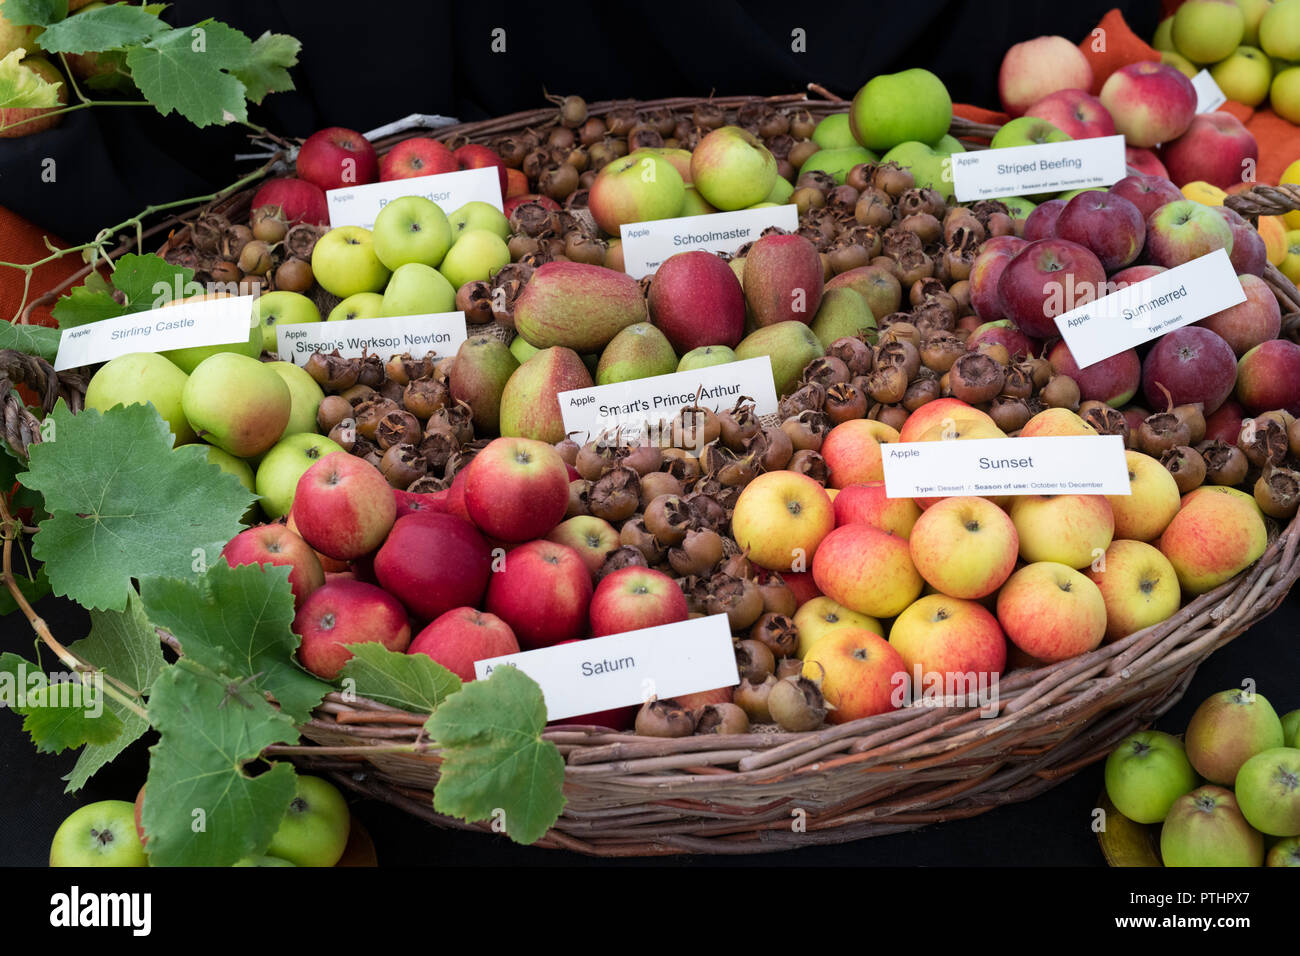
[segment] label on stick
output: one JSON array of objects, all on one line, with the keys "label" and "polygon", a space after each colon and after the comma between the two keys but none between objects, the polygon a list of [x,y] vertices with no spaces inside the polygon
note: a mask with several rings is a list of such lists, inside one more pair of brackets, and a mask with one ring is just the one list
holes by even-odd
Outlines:
[{"label": "label on stick", "polygon": [[1079,368],[1084,368],[1174,330],[1200,320],[1246,300],[1246,295],[1225,250],[1219,249],[1142,281],[1110,293],[1068,312],[1055,317],[1055,321]]},{"label": "label on stick", "polygon": [[1078,140],[954,153],[950,158],[955,196],[960,203],[1113,185],[1127,175],[1124,136],[1115,135]]},{"label": "label on stick", "polygon": [[54,366],[57,371],[105,362],[125,354],[137,352],[158,352],[190,347],[229,344],[248,341],[251,329],[253,296],[240,296],[181,303],[168,307],[117,317],[63,330]]},{"label": "label on stick", "polygon": [[618,433],[623,441],[634,444],[642,439],[648,426],[653,430],[660,422],[671,418],[683,407],[697,405],[717,411],[730,408],[742,397],[753,399],[757,415],[776,414],[778,406],[770,358],[764,356],[715,366],[558,393],[565,433],[577,433],[580,442],[594,439],[604,433]]},{"label": "label on stick", "polygon": [[743,245],[758,239],[764,230],[773,225],[792,233],[798,229],[798,211],[794,204],[776,206],[621,225],[620,230],[626,274],[637,280],[654,272],[666,259],[680,252],[699,250],[715,253],[734,253]]},{"label": "label on stick", "polygon": [[414,177],[327,190],[326,195],[331,228],[352,224],[372,230],[377,215],[388,202],[407,196],[422,196],[432,201],[449,215],[468,202],[475,201],[486,202],[498,210],[503,210],[499,173],[496,167],[482,167],[420,177]]},{"label": "label on stick", "polygon": [[887,498],[973,496],[1082,494],[1093,495],[1124,495],[1131,494],[1123,438],[1117,435],[1097,436],[1047,436],[898,443],[882,445],[882,463]]},{"label": "label on stick", "polygon": [[331,353],[337,349],[343,358],[358,358],[365,354],[376,354],[386,361],[394,355],[408,352],[417,359],[431,350],[440,356],[453,356],[468,336],[464,312],[457,312],[281,325],[277,329],[277,353],[282,360],[303,366],[314,352]]},{"label": "label on stick", "polygon": [[516,666],[541,686],[547,708],[547,720],[558,720],[641,703],[654,697],[662,699],[738,684],[739,678],[730,630],[726,615],[711,616],[549,647],[475,662],[476,678],[484,679],[500,666]]}]

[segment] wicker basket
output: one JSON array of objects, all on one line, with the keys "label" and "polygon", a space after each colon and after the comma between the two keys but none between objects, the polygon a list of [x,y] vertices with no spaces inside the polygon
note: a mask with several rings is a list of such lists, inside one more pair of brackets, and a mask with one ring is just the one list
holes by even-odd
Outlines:
[{"label": "wicker basket", "polygon": [[[607,857],[693,853],[750,854],[860,839],[972,816],[1043,792],[1108,753],[1123,736],[1149,725],[1180,699],[1201,660],[1277,608],[1300,573],[1300,518],[1281,529],[1271,524],[1268,549],[1254,566],[1159,624],[1088,653],[1050,666],[1010,671],[1000,680],[997,716],[982,716],[977,708],[919,705],[817,731],[658,739],[578,725],[552,726],[545,733],[565,757],[565,812],[538,845]],[[439,825],[490,832],[488,823],[469,824],[433,812],[431,796],[441,759],[421,730],[427,715],[407,713],[375,702],[329,695],[301,731],[315,745],[271,747],[268,752]],[[554,122],[551,108],[442,129],[437,136],[475,141]],[[1259,186],[1227,202],[1248,218],[1300,208],[1300,188]],[[22,378],[52,405],[54,396],[85,382],[25,363],[2,360],[0,377]],[[1285,334],[1295,337],[1300,323],[1300,292],[1271,264],[1264,277],[1282,305]],[[811,85],[813,94],[761,98],[768,104],[823,115],[844,109],[845,101]],[[590,105],[593,116],[621,107],[691,109],[698,99],[677,98],[645,102],[613,101]],[[5,407],[5,432],[22,448],[36,432],[8,403]],[[234,217],[245,213],[254,189],[250,187],[206,206]],[[954,119],[953,132],[978,148],[996,128]],[[711,101],[731,111],[760,97],[728,97]],[[202,208],[155,227],[184,227]],[[396,744],[415,744],[415,751],[374,752]],[[36,300],[51,302],[75,277]],[[382,153],[405,136],[377,142]],[[129,240],[114,255],[130,250]]]}]

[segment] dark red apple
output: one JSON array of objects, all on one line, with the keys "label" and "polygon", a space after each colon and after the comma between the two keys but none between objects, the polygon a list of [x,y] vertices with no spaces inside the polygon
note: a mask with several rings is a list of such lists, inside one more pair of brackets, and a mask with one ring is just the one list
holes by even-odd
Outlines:
[{"label": "dark red apple", "polygon": [[734,348],[745,335],[745,297],[740,283],[731,267],[715,255],[702,251],[687,251],[668,257],[657,270],[648,297],[650,316],[679,356],[701,346],[718,345]]},{"label": "dark red apple", "polygon": [[400,600],[414,617],[422,621],[431,621],[452,608],[479,605],[492,572],[492,557],[488,543],[471,523],[454,515],[421,512],[398,519],[384,544],[375,556],[374,573],[381,586]]},{"label": "dark red apple", "polygon": [[1232,232],[1233,240],[1230,257],[1234,270],[1240,275],[1250,275],[1262,277],[1268,262],[1265,242],[1255,227],[1234,210],[1225,206],[1217,206],[1213,209],[1227,222]]},{"label": "dark red apple", "polygon": [[1012,357],[1030,357],[1040,355],[1042,342],[1026,335],[1008,318],[984,323],[975,328],[966,340],[967,350],[976,350],[982,344],[1000,344],[1006,347]]},{"label": "dark red apple", "polygon": [[1055,223],[1067,204],[1067,200],[1051,199],[1040,204],[1032,210],[1026,219],[1023,231],[1023,238],[1029,242],[1055,237]]},{"label": "dark red apple", "polygon": [[1194,181],[1205,181],[1224,190],[1243,181],[1245,172],[1259,159],[1259,147],[1255,137],[1237,117],[1226,111],[1215,111],[1196,115],[1182,136],[1161,146],[1161,158],[1174,182],[1181,185]]},{"label": "dark red apple", "polygon": [[1074,140],[1115,135],[1114,119],[1098,97],[1079,89],[1059,89],[1047,95],[1031,106],[1023,115],[1045,119]]},{"label": "dark red apple", "polygon": [[1137,206],[1121,195],[1090,190],[1079,194],[1069,201],[1056,220],[1055,229],[1057,237],[1077,243],[1091,250],[1097,257],[1107,272],[1120,269],[1134,262],[1142,251],[1145,240],[1145,219]]},{"label": "dark red apple", "polygon": [[1167,267],[1145,264],[1128,267],[1110,276],[1109,285],[1110,291],[1116,291],[1146,280],[1165,271]]},{"label": "dark red apple", "polygon": [[596,588],[590,606],[591,634],[596,637],[684,621],[690,616],[684,593],[672,578],[657,570],[641,567],[627,567],[606,576]]},{"label": "dark red apple", "polygon": [[1281,311],[1278,299],[1264,280],[1255,275],[1248,274],[1237,277],[1246,296],[1246,300],[1203,319],[1196,324],[1215,332],[1227,342],[1239,358],[1256,346],[1278,337],[1281,325]]},{"label": "dark red apple", "polygon": [[373,146],[360,132],[342,127],[329,127],[312,134],[300,148],[296,162],[296,172],[298,177],[314,184],[323,190],[374,182],[378,175],[378,158]]},{"label": "dark red apple", "polygon": [[531,541],[514,549],[507,555],[502,568],[492,575],[487,592],[485,608],[509,624],[523,649],[536,649],[585,635],[588,627],[588,611],[593,593],[591,576],[581,557],[573,548],[550,541]]},{"label": "dark red apple", "polygon": [[457,171],[460,167],[453,153],[443,144],[429,137],[413,137],[396,144],[379,162],[379,181],[387,181],[431,175]]},{"label": "dark red apple", "polygon": [[1082,400],[1102,401],[1118,409],[1128,403],[1136,393],[1141,381],[1142,367],[1136,350],[1130,348],[1080,370],[1069,348],[1063,340],[1056,343],[1049,353],[1048,358],[1055,372],[1069,377],[1077,383]]},{"label": "dark red apple", "polygon": [[250,528],[237,535],[226,544],[221,553],[230,566],[252,564],[290,567],[289,583],[294,597],[295,607],[299,607],[308,595],[325,583],[325,573],[315,552],[301,537],[280,524],[268,524]]},{"label": "dark red apple", "polygon": [[1044,340],[1059,334],[1053,318],[1093,300],[1103,293],[1106,280],[1105,270],[1094,253],[1083,246],[1058,237],[1031,242],[1008,263],[999,279],[998,292],[1007,316],[1027,335]]},{"label": "dark red apple", "polygon": [[329,225],[328,204],[324,193],[319,186],[298,178],[286,177],[271,180],[262,185],[254,195],[250,208],[254,210],[263,206],[273,206],[281,208],[284,218],[290,222],[301,222],[317,225]]},{"label": "dark red apple", "polygon": [[1235,400],[1228,398],[1218,410],[1206,417],[1206,425],[1205,440],[1218,439],[1230,445],[1236,445],[1238,440],[1246,413],[1242,406]]},{"label": "dark red apple", "polygon": [[356,581],[336,578],[315,590],[299,608],[291,629],[302,638],[298,653],[299,660],[308,671],[326,680],[334,680],[353,653],[344,645],[377,641],[393,652],[404,652],[410,639],[410,628],[405,611],[398,600],[379,587]]},{"label": "dark red apple", "polygon": [[1153,150],[1143,147],[1125,146],[1126,165],[1144,174],[1169,179],[1169,172]]},{"label": "dark red apple", "polygon": [[1157,383],[1163,384],[1170,394],[1174,405],[1202,402],[1205,415],[1213,414],[1232,393],[1237,373],[1236,358],[1230,346],[1219,336],[1207,329],[1196,326],[1186,326],[1170,332],[1159,339],[1145,358],[1142,377],[1144,397],[1153,409],[1164,411],[1167,405],[1165,394],[1157,387]]},{"label": "dark red apple", "polygon": [[1123,178],[1109,188],[1110,193],[1123,197],[1136,206],[1145,221],[1161,205],[1184,198],[1176,185],[1165,177],[1136,174]]},{"label": "dark red apple", "polygon": [[450,492],[448,488],[438,492],[424,493],[414,493],[394,488],[394,494],[398,519],[408,514],[424,512],[441,513],[450,513],[448,502]]},{"label": "dark red apple", "polygon": [[1236,398],[1251,415],[1275,409],[1284,409],[1293,415],[1300,415],[1300,345],[1287,339],[1276,339],[1258,345],[1243,355],[1238,364],[1236,387]]},{"label": "dark red apple", "polygon": [[504,621],[492,614],[481,612],[472,607],[458,607],[446,612],[427,625],[410,643],[407,654],[422,653],[458,675],[465,683],[476,679],[474,662],[520,652],[520,648],[514,633]]},{"label": "dark red apple", "polygon": [[972,265],[969,278],[971,304],[978,316],[985,321],[1000,320],[1004,315],[998,293],[998,281],[1006,264],[1028,243],[1024,240],[1013,236],[997,236],[985,241]]},{"label": "dark red apple", "polygon": [[569,503],[569,478],[566,464],[554,447],[547,443],[527,438],[501,437],[493,440],[475,456],[466,469],[465,504],[472,521],[487,535],[508,542],[523,542],[544,536],[563,520]]}]

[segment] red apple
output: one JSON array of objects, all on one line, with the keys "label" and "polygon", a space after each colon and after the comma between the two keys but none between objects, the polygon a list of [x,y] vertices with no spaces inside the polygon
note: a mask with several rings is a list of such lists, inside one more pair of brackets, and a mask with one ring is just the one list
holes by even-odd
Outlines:
[{"label": "red apple", "polygon": [[507,167],[499,155],[489,147],[479,144],[466,144],[455,150],[453,154],[461,169],[468,169],[494,167],[498,170],[502,196],[504,197],[508,187]]},{"label": "red apple", "polygon": [[234,537],[221,551],[230,566],[250,564],[284,566],[291,568],[289,579],[296,609],[315,590],[325,583],[325,573],[315,552],[301,537],[280,524],[268,524],[247,529]]},{"label": "red apple", "polygon": [[494,615],[482,612],[472,607],[458,607],[443,613],[423,629],[411,642],[407,654],[422,653],[458,675],[464,683],[476,680],[474,662],[520,652],[520,647],[513,632],[506,623]]},{"label": "red apple", "polygon": [[469,465],[465,488],[465,504],[472,520],[487,535],[507,542],[523,542],[544,536],[563,520],[569,503],[569,478],[566,464],[554,447],[544,442],[526,438],[502,437],[493,440],[475,456]]},{"label": "red apple", "polygon": [[1169,202],[1180,200],[1184,198],[1178,187],[1166,177],[1162,176],[1137,174],[1128,176],[1118,181],[1108,189],[1111,194],[1120,196],[1133,204],[1141,214],[1144,221],[1159,208]]},{"label": "red apple", "polygon": [[415,513],[450,513],[448,504],[449,488],[438,492],[415,493],[395,488],[394,495],[398,518]]},{"label": "red apple", "polygon": [[1246,416],[1245,409],[1235,400],[1228,398],[1217,411],[1206,416],[1206,424],[1205,441],[1219,440],[1231,445],[1236,445],[1241,432],[1243,420]]},{"label": "red apple", "polygon": [[291,629],[302,638],[297,657],[308,671],[326,680],[334,680],[353,653],[344,645],[376,641],[395,653],[404,651],[410,639],[410,629],[405,610],[397,599],[374,585],[343,579],[335,579],[315,590],[298,610]]},{"label": "red apple", "polygon": [[709,345],[722,345],[733,348],[743,339],[745,324],[745,299],[741,285],[732,269],[716,255],[702,251],[688,251],[671,256],[658,268],[648,295],[650,316],[679,356],[696,348]]},{"label": "red apple", "polygon": [[296,162],[296,172],[298,177],[314,184],[323,190],[374,182],[378,175],[378,159],[373,145],[359,132],[341,127],[331,127],[317,131],[308,138],[300,148]]},{"label": "red apple", "polygon": [[297,484],[290,515],[300,535],[315,550],[338,560],[350,560],[369,553],[383,543],[396,518],[396,506],[391,487],[381,472],[368,462],[344,452],[334,452],[321,459],[304,472]]},{"label": "red apple", "polygon": [[619,531],[608,522],[591,515],[577,515],[560,523],[545,536],[548,540],[571,547],[581,556],[594,580],[604,563],[610,551],[617,549],[620,545]]},{"label": "red apple", "polygon": [[1042,341],[1023,334],[1010,319],[1001,319],[982,323],[973,330],[966,340],[967,349],[973,351],[986,344],[999,344],[1005,347],[1013,358],[1018,357],[1035,356],[1041,353]]},{"label": "red apple", "polygon": [[1172,180],[1179,186],[1195,181],[1204,181],[1223,189],[1245,180],[1259,158],[1259,148],[1255,138],[1236,116],[1223,110],[1195,115],[1184,133],[1161,148],[1161,158]]},{"label": "red apple", "polygon": [[1012,117],[1020,116],[1046,96],[1058,90],[1089,90],[1093,83],[1093,73],[1089,61],[1074,43],[1062,36],[1041,36],[1011,46],[1003,57],[998,76],[999,94],[1004,110]]},{"label": "red apple", "polygon": [[586,634],[589,608],[593,593],[591,576],[580,555],[572,548],[549,541],[532,541],[513,549],[505,558],[502,569],[493,574],[487,590],[486,609],[509,623],[524,650],[546,647]]},{"label": "red apple", "polygon": [[1057,236],[1088,248],[1096,255],[1107,273],[1132,264],[1141,252],[1145,241],[1145,218],[1136,205],[1121,195],[1090,190],[1079,194],[1069,201],[1056,220],[1055,231]]},{"label": "red apple", "polygon": [[1114,120],[1098,98],[1081,89],[1060,89],[1049,94],[1031,106],[1024,115],[1044,119],[1050,122],[1073,139],[1081,139],[1115,135]]},{"label": "red apple", "polygon": [[316,225],[329,225],[328,203],[322,189],[313,183],[293,177],[271,179],[263,184],[254,195],[250,208],[255,210],[263,206],[274,206],[280,208],[284,217],[290,222],[303,222]]},{"label": "red apple", "polygon": [[971,305],[979,317],[985,321],[1000,320],[1004,318],[1001,303],[997,293],[998,281],[1006,264],[1027,244],[1025,240],[1012,236],[997,236],[985,241],[971,267],[969,279]]},{"label": "red apple", "polygon": [[492,557],[488,543],[471,523],[453,515],[432,513],[418,513],[399,519],[374,559],[374,573],[379,584],[401,601],[417,620],[430,621],[456,607],[478,605],[484,595],[492,569]]},{"label": "red apple", "polygon": [[1054,317],[1094,300],[1103,291],[1106,278],[1105,270],[1095,254],[1084,246],[1062,239],[1054,238],[1031,242],[1007,264],[999,281],[999,294],[1007,315],[1025,334],[1044,339],[1058,335]]},{"label": "red apple", "polygon": [[1149,147],[1173,140],[1185,132],[1196,114],[1197,95],[1191,81],[1174,67],[1154,61],[1140,61],[1122,66],[1108,77],[1100,93],[1100,99],[1113,118],[1117,132],[1123,134],[1130,146]]},{"label": "red apple", "polygon": [[1230,260],[1235,271],[1240,275],[1250,275],[1262,277],[1268,262],[1266,243],[1257,229],[1235,211],[1225,206],[1217,206],[1213,209],[1228,223],[1233,237]]},{"label": "red apple", "polygon": [[1261,344],[1247,351],[1238,362],[1236,389],[1236,397],[1248,413],[1255,414],[1274,409],[1284,409],[1293,415],[1300,415],[1300,345],[1287,339],[1275,339]]},{"label": "red apple", "polygon": [[1164,178],[1168,179],[1168,171],[1153,150],[1145,148],[1125,145],[1126,165],[1143,174]]},{"label": "red apple", "polygon": [[1238,276],[1239,281],[1247,297],[1245,301],[1207,317],[1196,324],[1214,332],[1224,339],[1239,358],[1257,345],[1279,337],[1281,321],[1281,310],[1278,300],[1269,287],[1261,278],[1250,274]]},{"label": "red apple", "polygon": [[1129,267],[1112,275],[1109,281],[1110,291],[1116,291],[1153,277],[1167,270],[1162,266],[1144,264]]},{"label": "red apple", "polygon": [[1031,242],[1054,237],[1056,222],[1068,202],[1061,199],[1050,199],[1040,204],[1030,212],[1025,221],[1023,232],[1024,241]]},{"label": "red apple", "polygon": [[1219,408],[1232,392],[1237,375],[1236,358],[1231,347],[1211,330],[1192,325],[1177,329],[1161,337],[1145,358],[1143,365],[1143,393],[1151,407],[1163,410],[1166,406],[1165,396],[1156,383],[1162,384],[1169,392],[1175,405],[1202,402],[1205,415],[1209,415]]},{"label": "red apple", "polygon": [[591,635],[596,637],[684,621],[690,616],[684,593],[671,577],[654,569],[639,567],[626,567],[606,576],[595,589],[590,605]]},{"label": "red apple", "polygon": [[445,145],[429,137],[413,137],[396,144],[379,162],[379,181],[386,181],[452,172],[460,168],[455,156]]},{"label": "red apple", "polygon": [[1084,369],[1079,369],[1068,346],[1062,339],[1048,353],[1048,358],[1055,372],[1070,377],[1079,387],[1081,399],[1102,401],[1117,409],[1127,404],[1136,393],[1141,381],[1142,366],[1135,349],[1129,349],[1093,364]]}]

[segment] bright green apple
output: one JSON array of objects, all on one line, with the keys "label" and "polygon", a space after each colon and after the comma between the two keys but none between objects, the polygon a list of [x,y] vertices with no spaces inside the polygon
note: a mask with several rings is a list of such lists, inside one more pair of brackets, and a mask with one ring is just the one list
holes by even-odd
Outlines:
[{"label": "bright green apple", "polygon": [[291,398],[291,409],[290,418],[283,434],[288,435],[317,432],[317,412],[324,395],[323,391],[319,385],[304,368],[287,361],[277,361],[266,364],[281,376],[289,390]]},{"label": "bright green apple", "polygon": [[281,325],[321,322],[321,316],[314,302],[304,295],[289,291],[278,290],[263,294],[253,301],[253,314],[262,330],[262,351],[277,354],[277,328]]},{"label": "bright green apple", "polygon": [[180,398],[189,376],[167,359],[155,353],[142,352],[122,355],[103,365],[92,377],[86,388],[85,406],[102,412],[116,405],[151,404],[168,424],[178,445],[196,441],[197,437],[184,415]]},{"label": "bright green apple", "polygon": [[1173,17],[1169,16],[1160,21],[1154,33],[1151,45],[1155,50],[1163,52],[1174,50],[1172,35]]},{"label": "bright green apple", "polygon": [[999,128],[990,143],[990,148],[1001,148],[1070,141],[1072,138],[1048,121],[1036,117],[1024,116],[1010,121]]},{"label": "bright green apple", "polygon": [[1264,12],[1258,26],[1259,45],[1270,57],[1288,61],[1300,61],[1300,0],[1279,0]]},{"label": "bright green apple", "polygon": [[342,298],[361,292],[378,292],[389,281],[390,271],[376,255],[372,232],[360,226],[350,225],[333,228],[318,240],[313,250],[311,264],[315,280],[327,291]]},{"label": "bright green apple", "polygon": [[793,185],[783,177],[778,175],[772,190],[767,197],[766,201],[775,205],[779,205],[787,203],[794,191]]},{"label": "bright green apple", "polygon": [[678,214],[679,217],[711,214],[719,211],[706,201],[692,185],[686,185],[684,191],[684,198],[682,207]]},{"label": "bright green apple", "polygon": [[408,263],[416,262],[435,267],[439,266],[453,243],[452,229],[447,216],[437,204],[424,196],[405,196],[387,203],[377,215],[372,232],[375,254],[390,271]]},{"label": "bright green apple", "polygon": [[268,855],[287,860],[298,866],[333,867],[342,856],[350,833],[351,819],[347,804],[339,790],[327,781],[319,777],[298,775],[296,796],[266,851]]},{"label": "bright green apple", "polygon": [[1300,748],[1300,710],[1294,710],[1282,716],[1281,720],[1283,731],[1284,746]]},{"label": "bright green apple", "polygon": [[1185,57],[1175,51],[1162,51],[1160,58],[1160,62],[1166,65],[1172,66],[1190,79],[1194,79],[1199,72],[1199,68]]},{"label": "bright green apple", "polygon": [[1276,74],[1270,88],[1270,105],[1275,113],[1294,125],[1300,125],[1300,66],[1292,66]]},{"label": "bright green apple", "polygon": [[49,865],[53,867],[143,867],[149,864],[135,827],[135,808],[132,802],[117,800],[105,800],[86,805],[73,812],[61,823],[55,834],[51,845]]},{"label": "bright green apple", "polygon": [[812,140],[822,149],[832,149],[859,146],[860,145],[854,137],[850,124],[850,114],[846,112],[829,115],[819,121],[813,131]]},{"label": "bright green apple", "polygon": [[487,230],[471,230],[461,234],[443,260],[439,270],[455,291],[468,282],[488,279],[503,266],[511,262],[511,254],[505,242],[494,232]]},{"label": "bright green apple", "polygon": [[452,233],[452,242],[455,243],[461,235],[471,230],[484,229],[495,233],[504,240],[510,238],[511,230],[509,221],[502,211],[483,201],[470,201],[447,216]]},{"label": "bright green apple", "polygon": [[851,129],[858,143],[871,150],[887,151],[902,143],[914,140],[926,143],[934,143],[947,133],[952,119],[952,102],[946,87],[936,75],[926,69],[914,68],[897,73],[878,75],[867,82],[854,96],[850,113]]},{"label": "bright green apple", "polygon": [[808,158],[798,171],[800,175],[810,171],[820,170],[833,176],[838,185],[843,185],[848,172],[855,166],[864,163],[874,163],[879,161],[879,156],[871,151],[860,146],[820,150]]},{"label": "bright green apple", "polygon": [[1001,197],[999,201],[1006,205],[1013,219],[1025,219],[1033,209],[1037,208],[1037,204],[1024,197]]},{"label": "bright green apple", "polygon": [[941,155],[949,155],[966,152],[966,147],[960,140],[950,134],[944,134],[932,147],[935,152]]},{"label": "bright green apple", "polygon": [[1287,837],[1300,835],[1300,749],[1284,746],[1263,751],[1249,758],[1240,768],[1235,779],[1234,789],[1242,814],[1254,829],[1273,836]]},{"label": "bright green apple", "polygon": [[1244,30],[1242,42],[1244,45],[1259,46],[1259,24],[1264,14],[1273,4],[1274,0],[1236,0],[1237,6],[1242,10],[1244,21]]},{"label": "bright green apple", "polygon": [[1163,821],[1174,801],[1197,787],[1198,778],[1187,758],[1182,741],[1167,733],[1152,730],[1135,733],[1124,739],[1109,756],[1105,765],[1105,785],[1108,796],[1122,814],[1138,823],[1151,824]]},{"label": "bright green apple", "polygon": [[1270,61],[1263,52],[1253,47],[1244,45],[1238,47],[1230,56],[1210,67],[1208,71],[1227,98],[1251,106],[1256,106],[1268,96],[1273,75]]},{"label": "bright green apple", "polygon": [[1175,49],[1194,63],[1203,64],[1215,63],[1229,56],[1242,41],[1245,30],[1245,18],[1241,9],[1231,0],[1185,0],[1174,14],[1171,37]]},{"label": "bright green apple", "polygon": [[408,263],[395,270],[384,292],[382,314],[386,316],[399,316],[447,312],[454,310],[456,290],[444,275],[432,267],[418,263]]},{"label": "bright green apple", "polygon": [[261,498],[261,506],[270,518],[277,519],[288,514],[293,501],[298,482],[304,472],[326,455],[346,450],[329,438],[315,433],[299,433],[285,436],[265,454],[256,472],[256,492]]},{"label": "bright green apple", "polygon": [[[256,490],[254,469],[248,461],[237,457],[213,445],[205,445],[207,461],[218,466],[223,472],[233,475],[250,492],[256,494]],[[241,518],[241,523],[251,526],[257,519],[258,505],[255,501]]]},{"label": "bright green apple", "polygon": [[685,371],[725,364],[736,361],[735,352],[729,347],[718,345],[711,345],[698,347],[685,353],[681,358],[677,367],[677,371]]},{"label": "bright green apple", "polygon": [[521,365],[541,350],[526,341],[522,336],[517,335],[511,341],[509,347],[510,350]]},{"label": "bright green apple", "polygon": [[951,166],[951,161],[948,156],[938,153],[924,142],[908,141],[891,148],[882,158],[882,162],[895,162],[911,170],[917,187],[931,188],[943,195],[951,204],[954,200]]},{"label": "bright green apple", "polygon": [[376,292],[364,292],[354,294],[343,299],[329,312],[326,321],[336,321],[375,318],[383,315],[383,294]]}]

